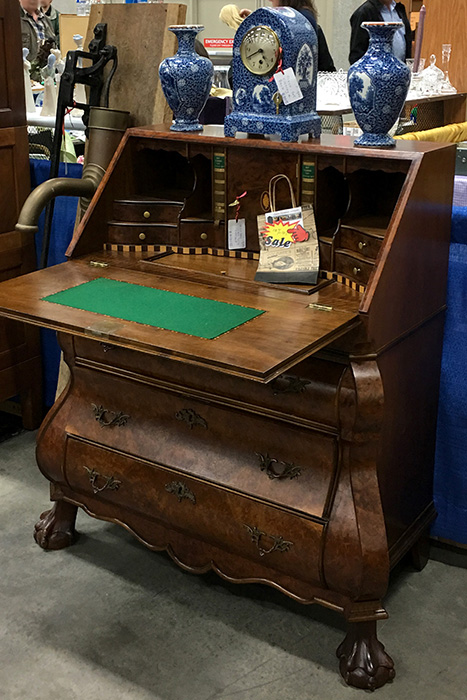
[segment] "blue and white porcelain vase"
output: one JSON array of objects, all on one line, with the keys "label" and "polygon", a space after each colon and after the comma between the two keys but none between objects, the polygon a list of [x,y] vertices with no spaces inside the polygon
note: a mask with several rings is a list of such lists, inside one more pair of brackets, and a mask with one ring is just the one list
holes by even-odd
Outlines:
[{"label": "blue and white porcelain vase", "polygon": [[174,114],[174,121],[170,128],[175,131],[189,132],[202,130],[203,126],[198,122],[199,115],[207,100],[211,89],[214,71],[212,62],[208,58],[198,55],[195,49],[195,39],[198,33],[205,28],[201,25],[172,25],[167,28],[176,35],[178,40],[178,49],[176,54],[162,61],[159,67],[159,75],[162,88],[167,101]]},{"label": "blue and white porcelain vase", "polygon": [[369,47],[365,55],[349,68],[348,75],[348,85],[350,101],[356,120],[363,132],[354,142],[355,146],[376,147],[382,148],[395,146],[395,140],[387,133],[394,125],[400,114],[405,102],[410,83],[410,69],[393,54],[392,45],[395,32],[403,24],[396,22],[365,22],[360,25],[370,33]]}]

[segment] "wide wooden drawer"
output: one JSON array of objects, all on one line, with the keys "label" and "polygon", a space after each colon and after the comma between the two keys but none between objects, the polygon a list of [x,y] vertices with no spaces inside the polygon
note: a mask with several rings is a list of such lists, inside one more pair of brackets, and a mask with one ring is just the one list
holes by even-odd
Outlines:
[{"label": "wide wooden drawer", "polygon": [[131,510],[181,531],[274,569],[305,580],[322,583],[320,553],[325,523],[307,518],[300,518],[285,510],[272,507],[227,488],[217,486],[200,479],[195,479],[163,466],[138,459],[79,440],[68,437],[64,469],[66,482],[72,490],[113,504],[123,510]]},{"label": "wide wooden drawer", "polygon": [[115,220],[138,223],[173,223],[177,224],[180,213],[183,207],[183,202],[159,201],[146,201],[116,200],[113,205],[113,215]]},{"label": "wide wooden drawer", "polygon": [[371,260],[375,260],[378,254],[383,238],[369,235],[352,228],[342,225],[339,232],[336,242],[338,248],[356,252],[360,255]]},{"label": "wide wooden drawer", "polygon": [[178,242],[178,225],[165,223],[157,224],[141,224],[114,222],[109,222],[108,227],[108,239],[110,243],[134,245],[148,245],[159,244],[176,245]]},{"label": "wide wooden drawer", "polygon": [[350,255],[342,250],[336,250],[335,255],[335,271],[340,274],[362,284],[366,284],[368,282],[370,275],[374,268],[374,264],[368,261],[366,261],[357,256]]},{"label": "wide wooden drawer", "polygon": [[79,337],[73,337],[76,364],[88,364],[97,366],[103,371],[138,378],[142,381],[152,381],[162,386],[171,387],[195,396],[222,398],[227,403],[231,403],[256,406],[264,415],[286,417],[297,424],[316,423],[337,431],[339,419],[336,393],[345,366],[312,357],[298,364],[291,370],[266,384],[230,376],[204,368],[197,368],[162,357],[143,354],[102,341],[90,340]]},{"label": "wide wooden drawer", "polygon": [[336,471],[338,449],[336,436],[323,431],[304,429],[278,420],[266,419],[260,413],[222,404],[220,400],[203,401],[181,392],[177,393],[104,375],[90,370],[76,368],[71,392],[66,432],[89,440],[181,471],[241,492],[247,492],[264,501],[283,504],[289,509],[319,518],[327,513]]}]

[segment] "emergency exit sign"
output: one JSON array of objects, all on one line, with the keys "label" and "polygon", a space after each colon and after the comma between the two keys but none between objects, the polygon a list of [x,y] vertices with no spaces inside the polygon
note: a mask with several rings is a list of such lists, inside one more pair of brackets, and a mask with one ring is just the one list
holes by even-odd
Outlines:
[{"label": "emergency exit sign", "polygon": [[204,38],[204,44],[205,48],[210,49],[232,49],[233,45],[233,38]]}]

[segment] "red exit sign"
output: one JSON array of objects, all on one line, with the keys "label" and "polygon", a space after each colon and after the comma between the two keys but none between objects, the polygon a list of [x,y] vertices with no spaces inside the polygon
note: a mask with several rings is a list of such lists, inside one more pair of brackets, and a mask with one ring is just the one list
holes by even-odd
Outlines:
[{"label": "red exit sign", "polygon": [[233,45],[233,38],[204,38],[204,44],[205,48],[216,49],[232,49]]}]

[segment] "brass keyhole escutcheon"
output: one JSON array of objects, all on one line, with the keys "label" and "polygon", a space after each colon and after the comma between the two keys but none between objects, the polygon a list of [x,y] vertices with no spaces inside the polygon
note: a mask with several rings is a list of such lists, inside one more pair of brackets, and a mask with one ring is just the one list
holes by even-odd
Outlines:
[{"label": "brass keyhole escutcheon", "polygon": [[355,276],[357,276],[361,273],[361,269],[357,267],[354,267],[353,270],[353,275]]},{"label": "brass keyhole escutcheon", "polygon": [[165,485],[165,490],[170,493],[174,494],[178,499],[179,503],[184,499],[188,499],[194,504],[196,504],[196,498],[193,492],[182,482],[177,481],[173,481]]},{"label": "brass keyhole escutcheon", "polygon": [[142,232],[139,235],[139,239],[141,240],[145,240],[146,238],[146,234]]},{"label": "brass keyhole escutcheon", "polygon": [[272,98],[276,106],[276,113],[278,116],[279,112],[279,108],[281,104],[283,101],[282,95],[278,92],[275,92]]},{"label": "brass keyhole escutcheon", "polygon": [[150,218],[150,212],[148,211],[144,211],[143,216],[143,217],[147,219]]},{"label": "brass keyhole escutcheon", "polygon": [[207,233],[204,232],[200,234],[200,238],[203,240],[206,240],[208,237]]}]

